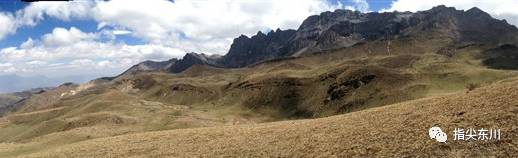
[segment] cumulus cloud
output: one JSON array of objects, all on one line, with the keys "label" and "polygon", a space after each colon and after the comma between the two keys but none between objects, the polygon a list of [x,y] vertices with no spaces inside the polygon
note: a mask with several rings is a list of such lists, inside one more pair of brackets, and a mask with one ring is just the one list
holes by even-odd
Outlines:
[{"label": "cumulus cloud", "polygon": [[[87,41],[93,40],[95,38],[95,34],[89,33],[85,33],[74,27],[72,27],[68,30],[64,28],[59,28],[59,27],[53,29],[52,33],[43,35],[42,37],[43,43],[47,46],[64,46],[73,44],[78,42]],[[25,44],[30,44],[31,40],[30,38]]]},{"label": "cumulus cloud", "polygon": [[[101,38],[101,34],[83,32],[76,28],[72,27],[68,29],[64,28],[55,28],[53,32],[44,35],[39,39],[34,39],[30,38],[19,47],[9,47],[0,50],[0,67],[4,68],[4,73],[9,69],[11,73],[17,71],[22,74],[44,74],[50,76],[57,75],[95,73],[101,72],[110,73],[116,73],[121,72],[132,65],[145,60],[166,60],[174,57],[179,58],[186,53],[179,49],[163,45],[157,44],[127,45],[123,43],[114,43],[113,41],[105,42],[101,42],[95,39]],[[110,67],[110,70],[105,69]]]},{"label": "cumulus cloud", "polygon": [[12,63],[0,63],[0,72],[7,73],[12,73],[17,71],[18,70],[14,67]]},{"label": "cumulus cloud", "polygon": [[365,0],[352,0],[353,6],[350,6],[354,9],[352,10],[357,10],[361,12],[369,12],[369,3]]},{"label": "cumulus cloud", "polygon": [[68,21],[72,19],[83,19],[90,18],[92,13],[91,12],[91,8],[95,6],[95,1],[72,1],[70,2],[42,2],[32,3],[23,9],[16,12],[17,22],[18,26],[33,26],[37,24],[41,21],[45,19],[45,16],[56,18],[61,20]]},{"label": "cumulus cloud", "polygon": [[20,45],[20,48],[25,48],[23,49],[29,48],[34,46],[34,40],[33,42],[32,38],[29,37],[27,40]]},{"label": "cumulus cloud", "polygon": [[469,9],[473,7],[477,7],[490,14],[494,17],[501,19],[505,19],[511,24],[518,26],[518,1],[514,0],[501,0],[497,1],[483,0],[442,0],[426,1],[404,0],[396,0],[391,4],[390,8],[385,9],[381,11],[395,11],[393,10],[402,11],[411,11],[413,12],[422,10],[426,10],[438,5],[444,5],[453,7],[465,10]]},{"label": "cumulus cloud", "polygon": [[33,26],[37,25],[40,21],[44,20],[46,16],[66,21],[73,19],[85,19],[92,18],[92,9],[95,5],[95,1],[72,1],[67,3],[59,2],[32,3],[23,9],[17,11],[13,14],[11,13],[0,12],[0,24],[2,24],[0,27],[0,41],[6,36],[10,34],[14,34],[19,27],[26,26]]},{"label": "cumulus cloud", "polygon": [[16,27],[14,18],[13,17],[11,14],[7,13],[0,12],[0,40],[4,38],[6,35],[11,34],[15,32],[15,27]]},{"label": "cumulus cloud", "polygon": [[[267,0],[256,0],[238,1],[226,0],[218,1],[200,0],[196,1],[184,0],[177,0],[173,2],[165,0],[151,0],[144,2],[133,0],[100,1],[93,10],[94,17],[99,23],[99,29],[108,26],[122,27],[132,31],[132,35],[155,44],[159,43],[181,48],[190,51],[202,52],[210,54],[222,54],[227,51],[232,39],[242,34],[251,35],[260,30],[266,30],[279,28],[284,29],[295,29],[307,16],[325,11],[337,9],[343,7],[340,3],[335,5],[331,4],[326,1],[316,0],[285,0],[281,1]],[[362,0],[353,0],[359,2]]]},{"label": "cumulus cloud", "polygon": [[114,30],[111,32],[115,35],[123,35],[130,34],[133,32],[126,30]]}]

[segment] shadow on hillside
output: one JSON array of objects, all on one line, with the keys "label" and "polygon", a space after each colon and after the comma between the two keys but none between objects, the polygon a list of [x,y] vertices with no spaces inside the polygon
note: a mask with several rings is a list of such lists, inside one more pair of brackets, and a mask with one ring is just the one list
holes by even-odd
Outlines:
[{"label": "shadow on hillside", "polygon": [[509,44],[505,44],[496,48],[490,49],[482,53],[483,57],[483,59],[482,63],[486,66],[490,68],[496,69],[513,70],[518,70],[518,47],[514,45]]}]

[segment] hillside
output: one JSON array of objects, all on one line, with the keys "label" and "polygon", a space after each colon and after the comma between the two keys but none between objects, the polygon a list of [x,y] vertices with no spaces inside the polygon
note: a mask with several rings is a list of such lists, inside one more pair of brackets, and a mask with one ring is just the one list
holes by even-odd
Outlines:
[{"label": "hillside", "polygon": [[[336,157],[349,156],[360,157],[371,156],[426,157],[444,156],[451,157],[467,156],[482,157],[516,157],[518,152],[517,136],[518,106],[518,79],[514,78],[468,92],[461,92],[449,95],[433,97],[400,103],[331,117],[308,120],[286,121],[253,125],[227,126],[164,131],[125,135],[114,137],[94,139],[23,156],[32,157],[128,157],[201,156],[262,157],[266,156],[295,157]],[[441,144],[429,139],[427,132],[429,127],[436,125],[451,133],[454,128],[465,128],[469,127],[480,128],[501,128],[503,138],[499,141],[484,141],[470,142],[454,141],[450,138],[446,144]],[[16,144],[2,144],[1,153],[9,153],[19,149]]]},{"label": "hillside", "polygon": [[[14,105],[10,100],[4,116],[0,118],[0,157],[28,156],[33,157],[155,157],[167,156],[180,157],[195,156],[274,157],[345,157],[349,156],[366,157],[372,156],[389,157],[461,157],[467,155],[478,157],[515,157],[518,152],[516,141],[518,93],[518,29],[504,20],[496,20],[476,7],[465,11],[449,7],[438,6],[426,11],[412,12],[363,13],[347,10],[338,10],[308,17],[297,30],[276,30],[266,34],[259,32],[252,37],[242,36],[235,38],[228,53],[224,56],[188,53],[181,59],[171,59],[167,61],[143,61],[117,76],[100,78],[83,84],[67,83],[19,98]],[[456,127],[501,128],[504,135],[501,141],[473,142],[450,142],[441,145],[427,138],[427,129],[437,124],[450,133]],[[18,99],[8,96],[9,100]]]},{"label": "hillside", "polygon": [[[111,80],[98,79],[82,85],[66,84],[59,87],[31,97],[15,112],[0,120],[0,142],[11,143],[1,155],[18,155],[39,152],[94,139],[106,138],[133,133],[202,127],[235,128],[228,125],[251,124],[242,128],[255,128],[252,124],[296,119],[317,118],[347,113],[339,118],[351,115],[358,115],[369,109],[390,104],[421,98],[439,96],[458,92],[457,96],[464,96],[468,85],[486,86],[501,80],[518,76],[515,71],[488,69],[476,56],[484,52],[484,47],[474,46],[457,50],[454,56],[446,56],[434,53],[411,54],[373,55],[369,57],[360,54],[365,47],[358,47],[299,58],[265,62],[247,68],[235,69],[223,69],[204,66],[195,66],[181,73],[175,74],[160,72],[144,72],[121,76]],[[365,124],[364,128],[385,127]],[[335,126],[322,124],[321,129]],[[276,124],[258,124],[260,130],[263,126]],[[337,122],[349,122],[344,119]],[[417,109],[408,108],[409,112]]]},{"label": "hillside", "polygon": [[49,88],[37,88],[33,89],[20,92],[10,93],[0,93],[0,116],[5,116],[7,113],[18,110],[17,108],[19,108],[21,104],[22,105],[24,101],[34,95],[41,94],[39,93],[44,93]]}]

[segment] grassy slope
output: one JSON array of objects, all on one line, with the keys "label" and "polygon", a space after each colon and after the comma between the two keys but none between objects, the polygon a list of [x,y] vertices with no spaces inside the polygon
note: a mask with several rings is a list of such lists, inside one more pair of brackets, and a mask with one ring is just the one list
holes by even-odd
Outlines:
[{"label": "grassy slope", "polygon": [[0,107],[3,107],[14,103],[19,100],[20,100],[20,97],[15,96],[10,94],[0,94]]},{"label": "grassy slope", "polygon": [[[480,51],[478,47],[462,49],[452,58],[408,46],[393,49],[404,53],[387,55],[365,54],[366,48],[362,46],[307,57],[260,64],[247,68],[226,70],[203,67],[194,67],[181,74],[143,73],[125,80],[118,80],[112,85],[87,91],[94,91],[63,98],[57,101],[49,98],[59,97],[66,89],[40,96],[28,102],[37,103],[53,103],[51,104],[34,104],[24,107],[22,111],[0,120],[0,142],[14,142],[0,146],[0,157],[23,155],[59,148],[64,145],[87,140],[133,133],[164,130],[237,124],[246,124],[291,119],[275,108],[279,106],[293,107],[319,112],[317,117],[333,115],[343,112],[359,111],[365,109],[424,97],[442,95],[465,90],[466,85],[472,83],[486,85],[498,80],[516,76],[516,72],[510,71],[492,70],[480,65],[480,61],[472,57]],[[372,73],[378,76],[374,81],[354,91],[350,91],[341,99],[323,105],[328,88],[333,84],[352,77],[364,75]],[[302,82],[304,87],[290,86],[286,87],[279,81]],[[252,89],[239,88],[241,82],[260,87]],[[329,74],[336,75],[336,79],[321,81],[320,78]],[[344,111],[336,111],[346,103],[354,103]],[[283,99],[288,96],[296,96],[295,99]]]},{"label": "grassy slope", "polygon": [[[460,92],[450,95],[433,97],[400,103],[326,118],[268,123],[253,125],[227,126],[175,130],[134,134],[90,140],[24,156],[33,157],[128,157],[133,156],[142,157],[185,156],[228,156],[251,157],[277,156],[284,157],[298,157],[387,156],[394,157],[439,156],[460,157],[467,156],[484,157],[488,156],[505,157],[518,157],[518,134],[518,98],[518,79],[512,79],[477,89],[468,93]],[[472,127],[477,128],[500,128],[502,132],[502,141],[452,142],[451,133],[455,127],[464,128]],[[448,143],[442,144],[429,139],[427,131],[429,127],[437,124],[448,132],[449,138]],[[14,149],[5,143],[2,152]]]}]

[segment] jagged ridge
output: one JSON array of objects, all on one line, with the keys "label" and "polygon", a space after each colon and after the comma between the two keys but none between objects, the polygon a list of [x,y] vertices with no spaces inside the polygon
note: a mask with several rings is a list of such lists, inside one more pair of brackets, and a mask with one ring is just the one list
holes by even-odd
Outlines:
[{"label": "jagged ridge", "polygon": [[249,37],[242,35],[234,40],[228,53],[223,56],[208,56],[204,54],[188,53],[182,59],[153,63],[148,61],[132,67],[129,72],[146,70],[147,71],[166,70],[173,73],[179,73],[194,65],[205,65],[226,68],[235,68],[244,67],[258,62],[286,57],[294,57],[326,50],[348,47],[369,41],[384,40],[407,39],[422,40],[434,38],[443,38],[449,40],[452,45],[463,43],[489,43],[493,44],[514,43],[518,42],[518,29],[504,20],[498,20],[476,7],[465,11],[442,5],[428,10],[414,13],[406,12],[363,13],[356,11],[338,9],[333,12],[326,12],[308,17],[297,30],[282,30],[278,29],[265,34],[259,31],[256,35]]}]

